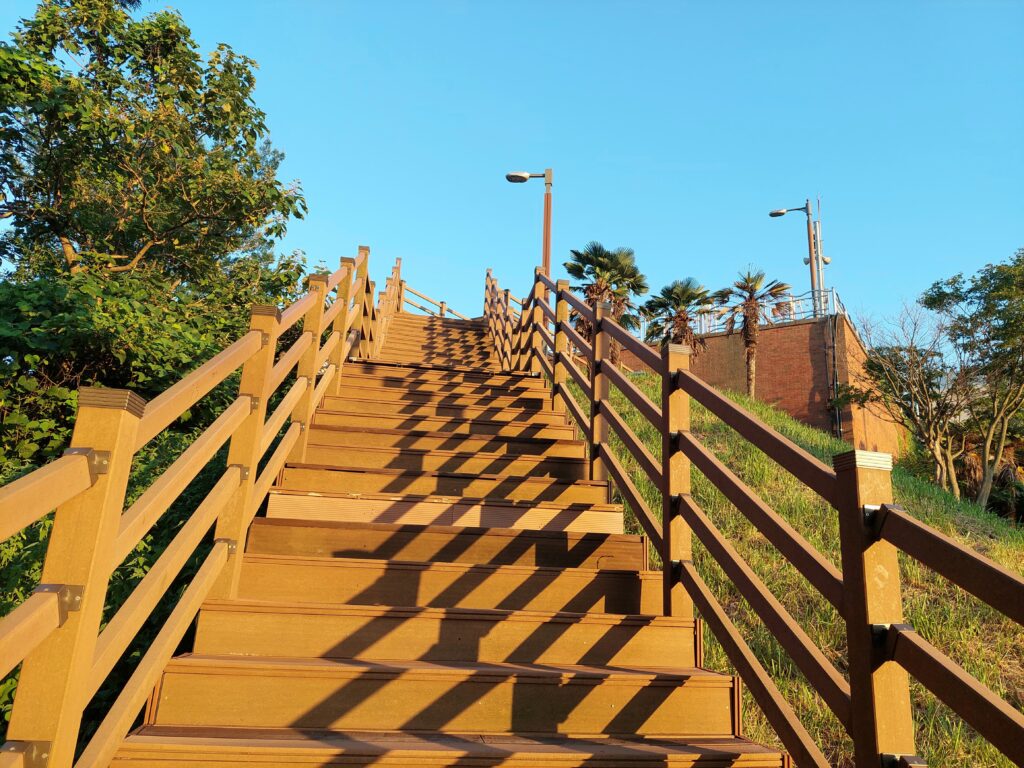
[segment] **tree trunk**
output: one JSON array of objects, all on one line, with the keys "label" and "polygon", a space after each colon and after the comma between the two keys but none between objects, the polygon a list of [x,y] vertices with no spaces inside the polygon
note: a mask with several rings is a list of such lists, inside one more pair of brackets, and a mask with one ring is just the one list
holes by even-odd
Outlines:
[{"label": "tree trunk", "polygon": [[751,345],[746,347],[746,363],[747,395],[752,398],[755,396],[756,370],[756,345]]},{"label": "tree trunk", "polygon": [[994,477],[994,467],[992,462],[986,461],[983,464],[983,474],[982,479],[976,499],[976,503],[984,509],[987,505],[992,489]]},{"label": "tree trunk", "polygon": [[946,475],[948,479],[950,491],[957,500],[961,500],[961,492],[958,479],[956,474],[955,461],[951,445],[947,444],[944,449],[943,453],[946,464]]}]

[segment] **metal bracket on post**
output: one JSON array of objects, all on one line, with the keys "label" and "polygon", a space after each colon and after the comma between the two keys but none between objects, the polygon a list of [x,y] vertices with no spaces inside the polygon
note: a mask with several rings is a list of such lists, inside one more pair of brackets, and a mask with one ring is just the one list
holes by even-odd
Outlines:
[{"label": "metal bracket on post", "polygon": [[48,762],[51,743],[47,741],[10,741],[0,746],[0,755],[20,755],[20,765],[24,768],[46,768]]},{"label": "metal bracket on post", "polygon": [[882,768],[927,768],[928,764],[923,758],[917,755],[887,754],[884,753],[880,755],[880,764]]},{"label": "metal bracket on post", "polygon": [[250,468],[246,466],[239,464],[232,464],[228,466],[228,468],[237,467],[240,472],[240,479],[245,480],[249,478],[250,472]]},{"label": "metal bracket on post", "polygon": [[59,622],[58,626],[62,626],[66,622],[68,613],[78,611],[81,607],[84,588],[80,585],[72,585],[41,583],[34,589],[32,593],[48,593],[55,594],[58,599]]},{"label": "metal bracket on post", "polygon": [[261,400],[258,396],[245,394],[244,393],[239,396],[248,397],[250,400],[250,413],[254,412],[258,409]]},{"label": "metal bracket on post", "polygon": [[228,553],[232,555],[237,553],[237,540],[222,537],[214,539],[214,544],[223,543],[227,545],[227,549]]},{"label": "metal bracket on post", "polygon": [[109,469],[110,455],[110,451],[97,451],[91,448],[80,447],[76,448],[69,448],[64,451],[64,455],[83,455],[88,459],[90,473],[95,476],[107,474]]}]

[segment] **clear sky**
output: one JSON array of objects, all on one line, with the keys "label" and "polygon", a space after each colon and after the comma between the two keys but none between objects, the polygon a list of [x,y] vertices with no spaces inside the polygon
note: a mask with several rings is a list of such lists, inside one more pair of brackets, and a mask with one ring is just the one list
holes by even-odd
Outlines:
[{"label": "clear sky", "polygon": [[[257,102],[267,112],[273,140],[287,155],[282,176],[301,179],[311,208],[307,220],[295,223],[281,249],[303,248],[312,262],[355,254],[357,244],[371,245],[378,279],[400,255],[407,283],[469,314],[480,312],[484,269],[492,265],[503,284],[520,294],[540,256],[542,184],[509,185],[505,171],[555,169],[553,257],[558,277],[569,250],[592,240],[633,247],[654,290],[672,279],[691,276],[718,289],[749,263],[806,291],[805,232],[800,215],[770,220],[766,212],[822,195],[825,250],[834,260],[826,275],[854,313],[883,314],[939,278],[1006,258],[1024,244],[1024,4],[1019,0],[828,2],[592,2],[221,0],[144,1],[143,14],[170,5],[180,10],[204,52],[223,41],[260,62]],[[35,7],[31,0],[2,0],[0,29],[8,30]]]}]

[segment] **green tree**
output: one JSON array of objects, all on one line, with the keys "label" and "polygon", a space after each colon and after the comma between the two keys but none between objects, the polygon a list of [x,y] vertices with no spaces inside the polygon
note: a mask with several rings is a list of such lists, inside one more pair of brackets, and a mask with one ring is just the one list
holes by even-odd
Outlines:
[{"label": "green tree", "polygon": [[647,300],[643,306],[643,312],[650,321],[644,339],[650,343],[659,343],[666,340],[674,344],[688,344],[695,355],[706,346],[705,341],[695,335],[692,326],[696,313],[710,303],[709,291],[694,278],[689,277],[684,280],[677,280],[663,287],[658,294]]},{"label": "green tree", "polygon": [[982,476],[976,499],[978,505],[987,505],[997,471],[1002,462],[1013,422],[1024,406],[1024,249],[1019,249],[1007,263],[987,265],[968,279],[961,274],[933,284],[921,297],[922,305],[944,315],[949,340],[959,355],[971,381],[971,391],[966,403],[973,429],[978,433]]},{"label": "green tree", "polygon": [[0,45],[0,217],[9,223],[0,241],[0,255],[32,274],[76,273],[91,270],[121,273],[149,266],[175,278],[189,280],[218,271],[228,253],[267,248],[272,239],[284,234],[288,218],[304,214],[305,202],[297,183],[283,184],[276,175],[281,156],[268,144],[264,113],[253,104],[256,63],[222,43],[204,61],[180,15],[166,9],[137,20],[126,11],[138,3],[110,0],[42,0],[34,17],[22,21],[10,43]]},{"label": "green tree", "polygon": [[[646,278],[637,267],[633,249],[620,247],[610,251],[597,241],[590,241],[583,250],[570,250],[571,258],[564,265],[569,275],[580,283],[575,288],[582,291],[588,304],[594,309],[599,303],[610,303],[612,317],[627,330],[635,330],[640,326],[633,297],[645,294],[648,290]],[[576,315],[574,322],[577,329],[585,339],[590,340],[592,336],[591,324],[583,317]],[[618,363],[618,345],[613,343],[610,348],[613,365]]]},{"label": "green tree", "polygon": [[767,283],[765,272],[749,269],[744,273],[739,273],[739,279],[730,286],[717,291],[714,295],[715,303],[722,305],[718,315],[726,317],[726,333],[735,333],[736,323],[740,321],[745,352],[747,393],[751,397],[755,396],[756,378],[756,358],[761,324],[771,324],[779,309],[778,304],[791,289],[790,285],[774,280]]}]

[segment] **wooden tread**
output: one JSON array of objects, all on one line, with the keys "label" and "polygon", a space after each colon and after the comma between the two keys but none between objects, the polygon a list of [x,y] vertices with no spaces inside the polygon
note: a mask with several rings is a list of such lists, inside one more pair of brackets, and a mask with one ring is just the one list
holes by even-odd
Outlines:
[{"label": "wooden tread", "polygon": [[614,667],[466,662],[390,661],[193,655],[178,657],[168,663],[147,712],[146,723],[159,725],[384,730],[480,734],[493,733],[656,736],[721,738],[733,736],[738,716],[738,682],[733,678],[697,668]]},{"label": "wooden tread", "polygon": [[359,557],[381,560],[397,560],[423,562],[456,562],[476,564],[560,567],[582,567],[598,569],[641,570],[647,565],[644,537],[628,534],[447,526],[441,525],[403,525],[357,522],[297,520],[274,518],[256,518],[250,528],[246,549],[248,553],[316,557]]},{"label": "wooden tread", "polygon": [[310,428],[310,442],[322,445],[358,447],[395,447],[428,450],[438,449],[462,452],[505,453],[540,455],[557,458],[575,458],[584,456],[585,444],[573,438],[507,435],[456,434],[441,431],[398,429],[390,427],[368,426],[314,425]]},{"label": "wooden tread", "polygon": [[409,432],[425,431],[449,434],[492,435],[534,438],[573,439],[575,428],[567,424],[540,424],[529,421],[511,421],[449,418],[409,415],[368,414],[360,411],[326,411],[318,408],[313,417],[313,426],[365,427],[399,429]]},{"label": "wooden tread", "polygon": [[262,601],[210,601],[204,604],[199,619],[194,649],[199,654],[277,657],[354,658],[386,661],[398,659],[443,662],[469,661],[515,663],[662,666],[669,660],[686,666],[694,663],[694,623],[692,619],[608,614],[304,603],[300,605]]},{"label": "wooden tread", "polygon": [[263,729],[155,726],[148,724],[129,737],[112,762],[118,768],[161,768],[173,763],[197,768],[234,768],[257,765],[300,766],[383,767],[422,768],[568,768],[781,768],[788,764],[779,753],[740,738],[696,739],[585,737],[502,735],[419,734],[404,732],[331,732],[294,729]]},{"label": "wooden tread", "polygon": [[244,554],[238,598],[300,603],[305,602],[487,609],[658,615],[662,608],[662,575],[660,571],[634,571],[432,562],[428,563],[354,558],[324,558]]}]

